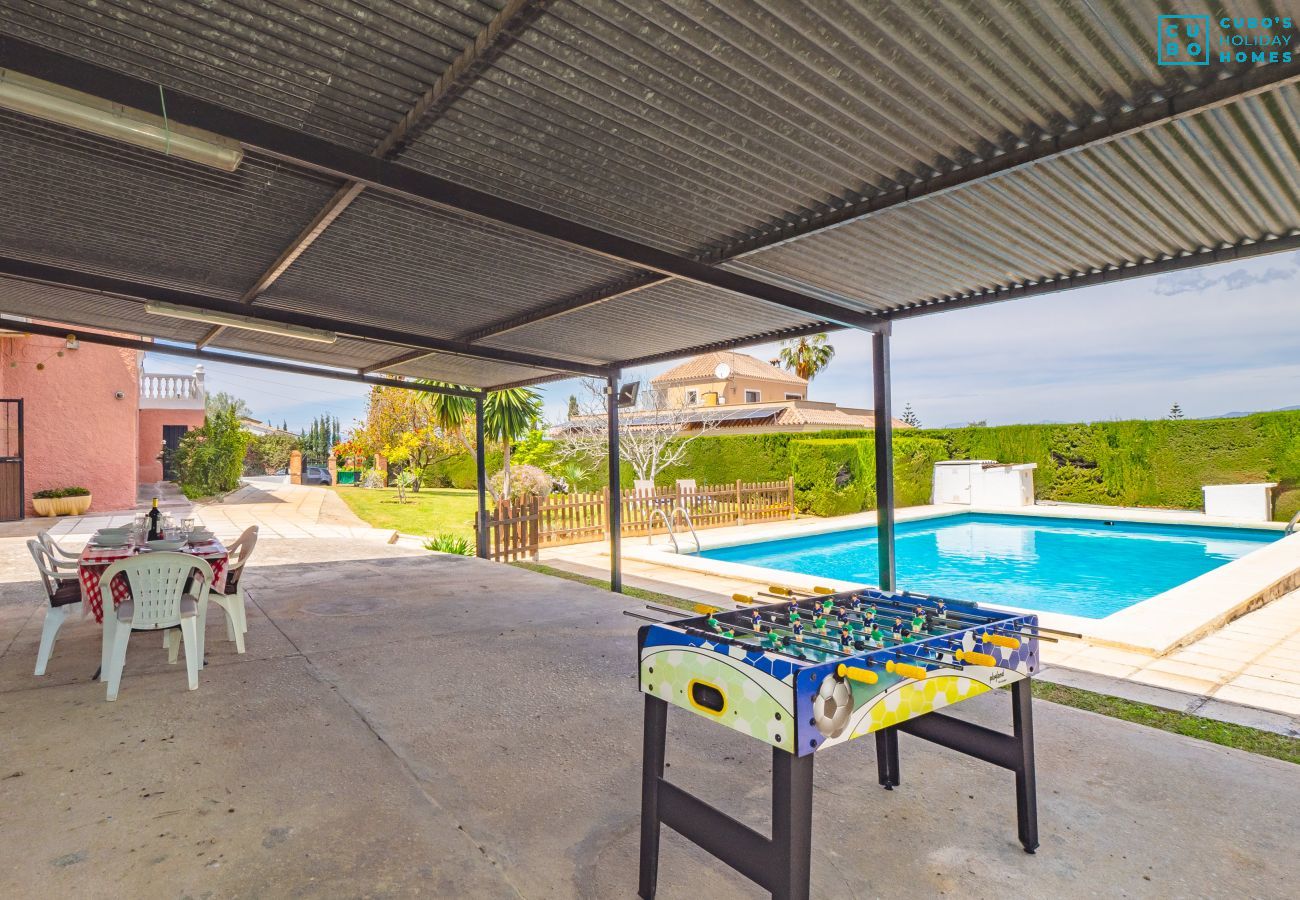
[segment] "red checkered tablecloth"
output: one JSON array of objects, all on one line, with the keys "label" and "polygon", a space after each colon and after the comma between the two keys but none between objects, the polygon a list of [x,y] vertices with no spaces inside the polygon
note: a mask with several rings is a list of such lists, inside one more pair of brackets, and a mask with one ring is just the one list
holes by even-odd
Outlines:
[{"label": "red checkered tablecloth", "polygon": [[[103,548],[87,544],[80,557],[78,569],[83,599],[84,608],[93,614],[97,622],[103,623],[103,601],[100,588],[100,580],[103,574],[112,563],[141,552],[139,547]],[[220,541],[214,540],[198,545],[186,545],[181,551],[206,559],[212,567],[214,580],[213,589],[220,590],[224,588],[226,564],[228,560],[227,550]],[[124,577],[120,575],[110,583],[114,609],[130,597],[129,587]]]}]

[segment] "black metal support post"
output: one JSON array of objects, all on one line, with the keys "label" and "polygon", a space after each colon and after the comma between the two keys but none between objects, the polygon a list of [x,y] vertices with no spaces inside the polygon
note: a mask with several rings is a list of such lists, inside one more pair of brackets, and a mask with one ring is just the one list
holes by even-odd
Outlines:
[{"label": "black metal support post", "polygon": [[476,489],[477,493],[476,534],[476,553],[479,558],[487,559],[489,554],[487,518],[486,511],[486,457],[484,411],[486,394],[481,393],[475,398],[476,458]]},{"label": "black metal support post", "polygon": [[1015,772],[1019,840],[1027,853],[1034,853],[1038,846],[1038,835],[1031,704],[1031,679],[1025,678],[1012,683],[1013,734],[1009,735],[940,713],[933,712],[900,723],[896,728],[912,735]]},{"label": "black metal support post", "polygon": [[1013,722],[1013,732],[1019,743],[1019,765],[1015,772],[1019,837],[1025,852],[1034,853],[1039,845],[1036,799],[1036,782],[1033,737],[1031,680],[1026,678],[1012,684]]},{"label": "black metal support post", "polygon": [[775,900],[806,900],[810,895],[812,819],[813,755],[798,756],[774,746],[773,751],[772,812],[772,845],[773,868],[770,881],[766,884]]},{"label": "black metal support post", "polygon": [[641,821],[639,896],[651,900],[656,893],[660,834],[659,792],[658,786],[664,772],[668,702],[648,694],[645,698],[643,749],[643,787]]},{"label": "black metal support post", "polygon": [[772,834],[771,839],[725,814],[663,778],[668,703],[647,694],[645,712],[639,894],[645,900],[655,897],[661,823],[666,825],[771,892],[773,900],[808,900],[810,889],[813,765],[814,755],[797,756],[774,746],[772,761]]},{"label": "black metal support post", "polygon": [[889,727],[875,732],[876,742],[879,783],[888,790],[901,784],[897,732],[897,728]]},{"label": "black metal support post", "polygon": [[610,546],[610,589],[614,592],[622,593],[621,560],[621,507],[618,402],[619,373],[613,372],[607,378],[607,411],[609,502],[607,512]]},{"label": "black metal support post", "polygon": [[890,328],[884,327],[872,333],[873,364],[875,479],[877,506],[878,531],[879,584],[883,590],[893,590],[895,586],[894,507],[894,492],[889,344]]}]

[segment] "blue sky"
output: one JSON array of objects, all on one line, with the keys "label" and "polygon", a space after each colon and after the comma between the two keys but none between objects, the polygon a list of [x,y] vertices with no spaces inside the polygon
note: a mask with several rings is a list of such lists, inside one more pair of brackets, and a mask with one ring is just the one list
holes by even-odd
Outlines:
[{"label": "blue sky", "polygon": [[[1300,251],[1254,259],[897,322],[892,343],[895,410],[910,402],[924,425],[937,426],[981,420],[994,424],[1162,417],[1176,401],[1190,417],[1300,405]],[[300,429],[322,412],[338,415],[345,425],[364,415],[364,386],[222,364],[207,365],[210,391],[224,390],[246,399],[255,416]],[[870,338],[863,333],[832,333],[837,358],[812,384],[811,399],[870,407]],[[560,382],[543,388],[549,417],[559,419],[577,382]],[[151,372],[189,372],[193,363],[151,354],[146,365]],[[775,355],[775,344],[746,351],[765,360]],[[648,378],[669,367],[665,364],[624,376]]]}]

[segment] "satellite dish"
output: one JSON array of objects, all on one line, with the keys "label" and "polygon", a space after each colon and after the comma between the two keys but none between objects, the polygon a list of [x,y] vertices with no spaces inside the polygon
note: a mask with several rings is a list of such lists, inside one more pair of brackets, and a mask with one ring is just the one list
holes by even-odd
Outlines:
[{"label": "satellite dish", "polygon": [[639,392],[639,381],[634,381],[622,385],[618,391],[617,405],[621,408],[628,408],[636,405]]},{"label": "satellite dish", "polygon": [[732,372],[730,365],[724,362],[718,364],[713,373],[718,380],[724,380],[728,379]]}]

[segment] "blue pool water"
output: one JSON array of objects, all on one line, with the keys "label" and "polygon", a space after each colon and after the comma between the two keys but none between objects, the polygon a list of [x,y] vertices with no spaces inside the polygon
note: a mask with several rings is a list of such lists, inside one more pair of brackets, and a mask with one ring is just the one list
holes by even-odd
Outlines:
[{"label": "blue pool water", "polygon": [[[1167,525],[1004,515],[964,514],[900,524],[896,528],[896,569],[899,588],[928,594],[1096,618],[1105,616],[1195,578],[1279,538],[1280,532],[1248,529]],[[703,551],[704,557],[834,579],[874,584],[879,580],[875,527]]]}]

